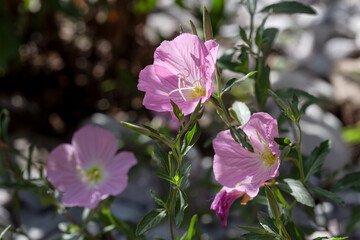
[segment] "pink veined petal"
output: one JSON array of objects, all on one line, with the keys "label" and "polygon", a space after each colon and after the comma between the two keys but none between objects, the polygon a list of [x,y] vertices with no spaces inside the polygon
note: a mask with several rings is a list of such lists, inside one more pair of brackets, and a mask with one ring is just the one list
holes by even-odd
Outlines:
[{"label": "pink veined petal", "polygon": [[102,193],[95,189],[88,188],[84,183],[77,183],[79,184],[75,184],[64,193],[61,200],[64,205],[70,207],[79,206],[94,209],[101,200],[109,196],[107,195]]},{"label": "pink veined petal", "polygon": [[254,148],[258,149],[262,152],[264,146],[268,145],[268,134],[266,130],[268,127],[268,121],[273,120],[274,120],[269,114],[262,112],[258,113],[255,113],[251,116],[249,120],[242,128],[244,131],[248,136],[252,142],[254,146]]},{"label": "pink veined petal", "polygon": [[161,44],[156,50],[154,54],[154,65],[163,66],[176,76],[180,72],[186,76],[189,70],[191,78],[197,79],[198,67],[206,63],[206,57],[209,53],[206,47],[196,35],[184,33],[180,35],[171,41],[163,41]]},{"label": "pink veined petal", "polygon": [[99,185],[99,190],[104,193],[112,195],[116,195],[122,192],[126,188],[128,181],[128,173],[131,167],[137,163],[135,156],[132,152],[123,151],[118,154],[110,161],[104,166],[104,170],[107,175],[106,179]]},{"label": "pink veined petal", "polygon": [[54,187],[60,191],[66,191],[75,182],[81,182],[77,177],[76,161],[75,156],[75,151],[72,145],[68,144],[61,144],[54,149],[49,155],[48,157],[46,166],[47,178],[51,183]]},{"label": "pink veined petal", "polygon": [[217,53],[219,44],[216,42],[212,40],[209,40],[204,43],[204,44],[207,49],[209,53],[210,54],[206,57],[209,62],[209,64],[213,64],[215,67],[217,57]]},{"label": "pink veined petal", "polygon": [[102,128],[93,126],[85,126],[80,129],[74,133],[72,140],[72,144],[76,150],[78,164],[84,169],[85,169],[95,163],[96,165],[100,160],[104,163],[113,157],[118,147],[118,143],[116,139],[113,134],[106,130]]},{"label": "pink veined petal", "polygon": [[240,197],[245,193],[241,191],[240,191],[236,188],[230,188],[224,187],[219,191],[221,192],[217,193],[215,198],[213,202],[210,209],[214,210],[219,218],[221,219],[222,225],[224,228],[227,224],[227,220],[229,209],[235,200]]}]

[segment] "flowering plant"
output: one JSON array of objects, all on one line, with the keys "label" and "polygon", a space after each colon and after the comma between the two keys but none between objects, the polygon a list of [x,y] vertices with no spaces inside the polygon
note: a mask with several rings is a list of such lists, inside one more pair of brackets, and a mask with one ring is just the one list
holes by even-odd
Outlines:
[{"label": "flowering plant", "polygon": [[[218,58],[219,41],[214,40],[211,19],[215,20],[204,7],[202,14],[203,21],[202,34],[198,34],[195,24],[190,20],[191,33],[185,33],[181,26],[181,34],[172,40],[162,42],[155,51],[153,64],[147,66],[139,72],[137,88],[145,94],[142,103],[148,110],[170,113],[173,121],[178,121],[178,131],[124,122],[120,123],[138,133],[149,137],[142,138],[141,149],[145,141],[152,143],[145,148],[152,152],[157,177],[167,184],[168,192],[159,187],[159,193],[149,190],[156,206],[135,223],[113,213],[121,212],[115,207],[111,207],[117,195],[123,192],[127,186],[129,170],[137,163],[134,153],[126,151],[117,152],[118,142],[112,133],[100,127],[90,126],[82,127],[73,134],[71,143],[60,144],[51,151],[45,162],[34,162],[31,148],[27,156],[11,146],[6,135],[10,114],[6,109],[0,112],[0,168],[6,175],[0,185],[14,190],[14,211],[19,209],[18,193],[23,190],[29,191],[38,196],[42,203],[66,218],[68,222],[59,224],[62,234],[61,239],[121,239],[142,240],[153,229],[164,221],[168,222],[169,231],[162,238],[176,240],[207,239],[207,235],[201,235],[209,219],[219,217],[225,231],[240,221],[242,225],[258,224],[256,227],[237,225],[239,237],[246,239],[279,239],[283,240],[298,239],[329,239],[340,240],[354,232],[359,223],[357,207],[351,216],[345,232],[330,234],[332,238],[310,234],[325,229],[330,233],[328,224],[324,227],[318,222],[318,212],[323,212],[326,224],[328,220],[324,206],[324,200],[346,207],[338,193],[346,189],[359,190],[360,172],[351,173],[340,178],[337,171],[324,181],[320,174],[326,158],[331,149],[331,142],[325,139],[308,154],[303,153],[303,143],[302,116],[310,105],[324,101],[298,89],[286,89],[274,90],[270,83],[270,69],[267,58],[278,30],[274,28],[266,28],[265,23],[272,13],[316,13],[312,8],[299,2],[281,2],[270,5],[257,12],[257,0],[244,0],[240,2],[250,14],[250,25],[248,31],[240,27],[241,44],[228,55],[227,51]],[[214,151],[211,155],[212,163],[205,177],[194,184],[189,177],[191,168],[198,163],[190,152],[197,147],[212,145]],[[251,82],[253,87],[253,99],[251,111],[246,103],[235,100],[229,108],[230,93],[236,84],[245,80]],[[1,240],[7,230],[30,239],[19,219],[16,228],[9,226],[0,234]],[[190,191],[196,187],[212,191],[204,193],[208,200],[192,205],[199,194]],[[269,97],[279,106],[280,114],[268,113]],[[305,216],[313,229],[301,225],[294,209]],[[206,128],[205,139],[201,139],[201,129],[205,129],[202,120],[207,119],[212,124]],[[234,72],[237,77],[225,81],[225,69]],[[265,14],[261,24],[255,27],[255,14]],[[26,161],[26,169],[11,158],[16,156]],[[139,153],[144,162],[149,162],[150,154]],[[82,210],[82,217],[77,217],[75,207]],[[237,212],[242,212],[241,221],[234,217]],[[286,121],[293,135],[286,134]],[[246,205],[237,210],[235,202]],[[38,172],[35,178],[31,172],[34,167]],[[201,223],[197,223],[198,214],[202,214]],[[204,213],[199,205],[211,210]],[[252,221],[245,222],[246,216]],[[217,117],[211,114],[216,111]],[[204,144],[196,144],[200,140]]]}]

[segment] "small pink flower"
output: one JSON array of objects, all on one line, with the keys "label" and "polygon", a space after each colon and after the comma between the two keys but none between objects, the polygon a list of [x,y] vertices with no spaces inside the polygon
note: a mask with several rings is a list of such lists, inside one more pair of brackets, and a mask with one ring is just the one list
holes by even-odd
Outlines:
[{"label": "small pink flower", "polygon": [[62,202],[67,207],[78,206],[94,209],[101,200],[106,198],[110,195],[116,195],[122,192],[127,185],[128,178],[127,174],[129,170],[137,161],[133,153],[124,151],[116,154],[118,147],[118,143],[115,137],[109,132],[101,128],[92,126],[86,126],[76,131],[72,139],[72,144],[62,144],[56,147],[50,154],[47,161],[47,178],[56,189],[63,193]]},{"label": "small pink flower", "polygon": [[220,191],[216,196],[212,204],[210,209],[215,211],[218,217],[221,219],[222,225],[224,228],[227,224],[227,218],[229,210],[229,209],[235,200],[240,197],[245,193],[234,188],[231,188],[223,187]]},{"label": "small pink flower", "polygon": [[[215,151],[214,162],[213,166],[215,178],[218,182],[224,186],[223,191],[218,198],[223,195],[227,196],[227,199],[234,194],[234,191],[243,193],[247,195],[251,198],[255,197],[258,193],[259,189],[264,182],[274,177],[278,176],[279,160],[280,153],[278,145],[274,139],[279,136],[276,120],[266,113],[256,113],[252,115],[247,123],[241,127],[249,138],[255,151],[249,152],[233,139],[229,130],[220,132],[213,141],[213,146]],[[222,202],[215,200],[211,208],[217,211],[218,216],[227,216],[224,210],[229,208],[214,206]],[[235,200],[230,197],[231,203]]]},{"label": "small pink flower", "polygon": [[160,112],[167,111],[172,112],[172,107],[170,99],[176,103],[185,115],[191,114],[194,110],[200,98],[202,99],[202,103],[206,102],[210,97],[213,90],[212,83],[215,73],[215,67],[218,44],[211,40],[204,43],[195,35],[183,33],[171,41],[163,41],[154,54],[154,64],[146,67],[140,72],[139,79],[138,89],[145,92],[145,96],[143,100],[143,105],[148,109]]}]

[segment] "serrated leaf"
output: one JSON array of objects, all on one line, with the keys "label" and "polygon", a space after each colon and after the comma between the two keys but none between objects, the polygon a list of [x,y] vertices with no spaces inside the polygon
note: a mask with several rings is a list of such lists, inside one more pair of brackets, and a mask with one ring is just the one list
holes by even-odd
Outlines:
[{"label": "serrated leaf", "polygon": [[243,126],[250,118],[251,114],[251,113],[249,109],[245,103],[239,101],[235,101],[232,105],[232,109],[235,113],[237,118]]},{"label": "serrated leaf", "polygon": [[280,97],[281,96],[277,96],[279,95],[270,89],[268,89],[268,94],[273,97],[275,101],[281,108],[284,112],[288,112],[288,108],[289,109],[287,105]]},{"label": "serrated leaf", "polygon": [[313,150],[309,157],[305,159],[304,164],[305,180],[306,182],[309,178],[311,176],[318,172],[322,166],[324,162],[326,157],[330,151],[331,149],[331,140],[327,140],[323,142]]},{"label": "serrated leaf", "polygon": [[316,187],[313,187],[309,186],[309,189],[313,191],[319,195],[323,196],[337,203],[343,207],[346,207],[346,205],[344,201],[337,195],[333,192],[320,188]]},{"label": "serrated leaf", "polygon": [[181,189],[180,188],[177,192],[176,200],[175,213],[175,224],[179,229],[183,221],[184,213],[185,209],[187,208],[188,204],[186,200],[186,196],[184,192],[183,193]]},{"label": "serrated leaf", "polygon": [[267,231],[271,233],[278,234],[278,230],[273,221],[266,213],[258,211],[260,212],[257,213],[257,217],[261,226]]},{"label": "serrated leaf", "polygon": [[278,184],[278,187],[282,190],[288,193],[294,197],[297,201],[305,205],[310,207],[314,207],[315,205],[314,199],[313,199],[311,195],[302,183],[298,180],[288,178],[283,180],[283,184]]},{"label": "serrated leaf", "polygon": [[360,172],[354,172],[356,173],[351,173],[346,175],[335,183],[331,190],[334,192],[342,191],[343,190],[354,187],[360,187]]},{"label": "serrated leaf", "polygon": [[144,216],[142,220],[140,222],[136,229],[136,235],[138,236],[142,235],[157,225],[164,219],[166,218],[167,214],[166,210],[162,209],[154,209]]},{"label": "serrated leaf", "polygon": [[269,5],[262,9],[261,12],[268,12],[272,11],[274,13],[280,13],[293,14],[297,13],[310,14],[316,14],[316,11],[311,7],[303,4],[299,2],[293,1],[285,1],[281,2]]},{"label": "serrated leaf", "polygon": [[235,141],[239,143],[242,147],[251,152],[255,152],[254,151],[253,147],[248,137],[244,131],[240,128],[237,128],[233,126],[230,128],[231,135]]},{"label": "serrated leaf", "polygon": [[226,83],[223,89],[221,94],[222,94],[230,90],[234,84],[239,83],[237,82],[243,81],[250,77],[254,74],[256,73],[256,71],[252,71],[254,72],[251,72],[241,78],[233,78],[226,82]]}]

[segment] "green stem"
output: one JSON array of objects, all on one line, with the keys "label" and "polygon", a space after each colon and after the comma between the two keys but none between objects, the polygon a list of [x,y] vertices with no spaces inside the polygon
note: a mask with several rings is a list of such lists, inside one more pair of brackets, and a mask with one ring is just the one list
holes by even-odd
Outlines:
[{"label": "green stem", "polygon": [[299,123],[300,122],[295,122],[296,126],[298,127],[299,133],[299,141],[300,142],[296,143],[297,153],[298,151],[299,168],[301,180],[304,185],[305,182],[305,178],[304,174],[303,161],[301,152],[302,136],[302,132],[301,127]]}]

